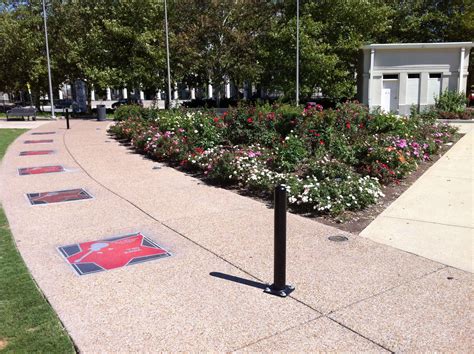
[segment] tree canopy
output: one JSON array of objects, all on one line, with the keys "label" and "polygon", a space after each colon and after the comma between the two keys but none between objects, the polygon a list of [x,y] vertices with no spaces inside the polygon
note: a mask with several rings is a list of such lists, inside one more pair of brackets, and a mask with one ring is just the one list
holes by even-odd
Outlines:
[{"label": "tree canopy", "polygon": [[[294,97],[296,41],[296,1],[220,0],[168,0],[172,80],[193,86],[211,83],[218,85],[228,80],[240,85],[246,80],[283,93],[290,99]],[[333,100],[353,97],[358,49],[366,43],[466,41],[474,38],[473,2],[468,0],[300,0],[300,77],[302,97],[309,97],[316,89]],[[164,0],[46,0],[53,83],[56,88],[63,83],[81,79],[98,87],[140,87],[144,89],[165,88],[166,74],[164,16]],[[24,90],[29,83],[36,93],[47,93],[47,77],[44,33],[41,0],[0,0],[0,91]]]}]

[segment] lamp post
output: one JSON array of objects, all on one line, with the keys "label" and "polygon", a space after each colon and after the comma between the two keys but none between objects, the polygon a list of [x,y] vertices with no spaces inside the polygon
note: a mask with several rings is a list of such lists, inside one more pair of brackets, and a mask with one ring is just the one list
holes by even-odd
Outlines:
[{"label": "lamp post", "polygon": [[45,38],[46,46],[47,64],[48,72],[49,88],[49,92],[51,107],[51,117],[52,119],[56,119],[54,110],[53,93],[50,62],[49,47],[48,41],[47,22],[47,16],[45,4],[45,0],[42,0],[43,14],[44,22]]},{"label": "lamp post", "polygon": [[168,1],[164,0],[165,18],[165,26],[166,42],[166,46],[167,66],[168,88],[168,110],[170,107],[172,98],[171,95],[171,81],[170,68],[169,47],[168,23],[167,8],[167,2]]},{"label": "lamp post", "polygon": [[296,10],[296,61],[296,104],[298,107],[299,103],[299,0],[296,0],[297,9]]}]

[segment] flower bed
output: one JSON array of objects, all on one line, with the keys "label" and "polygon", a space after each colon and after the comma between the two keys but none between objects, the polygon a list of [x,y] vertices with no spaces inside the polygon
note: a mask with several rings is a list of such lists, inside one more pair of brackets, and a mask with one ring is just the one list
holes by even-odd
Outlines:
[{"label": "flower bed", "polygon": [[382,195],[382,185],[397,182],[416,169],[419,161],[428,160],[444,144],[453,139],[456,129],[435,122],[436,117],[423,115],[402,118],[389,114],[375,113],[371,115],[365,107],[356,103],[348,102],[333,110],[324,110],[319,106],[306,110],[289,106],[238,107],[220,115],[209,112],[138,110],[124,107],[117,112],[118,121],[110,130],[119,139],[126,139],[139,151],[159,161],[165,161],[202,174],[204,178],[221,185],[233,185],[262,196],[270,197],[275,184],[285,184],[288,190],[290,207],[297,211],[336,215],[348,210],[358,210],[375,203]]}]

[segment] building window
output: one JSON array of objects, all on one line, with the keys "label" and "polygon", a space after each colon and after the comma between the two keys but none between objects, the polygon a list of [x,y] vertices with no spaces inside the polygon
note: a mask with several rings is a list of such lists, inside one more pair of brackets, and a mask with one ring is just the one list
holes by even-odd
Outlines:
[{"label": "building window", "polygon": [[398,78],[398,74],[384,74],[383,76],[383,80],[397,80]]},{"label": "building window", "polygon": [[441,78],[441,73],[430,73],[429,76],[429,78]]},{"label": "building window", "polygon": [[408,74],[408,78],[411,79],[418,79],[420,78],[420,74]]}]

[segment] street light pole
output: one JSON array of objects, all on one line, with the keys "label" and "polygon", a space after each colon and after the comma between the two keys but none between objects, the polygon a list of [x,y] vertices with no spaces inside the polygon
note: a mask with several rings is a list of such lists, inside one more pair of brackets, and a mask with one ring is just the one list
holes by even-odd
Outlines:
[{"label": "street light pole", "polygon": [[167,62],[168,90],[168,105],[169,103],[168,110],[170,107],[172,98],[171,95],[171,82],[170,67],[169,46],[168,22],[167,9],[167,2],[168,1],[164,0],[165,12],[165,23],[166,43],[166,50]]},{"label": "street light pole", "polygon": [[53,91],[52,85],[51,70],[50,63],[49,46],[48,41],[47,20],[47,16],[45,4],[45,0],[42,0],[43,14],[44,21],[45,39],[46,44],[47,66],[48,70],[49,88],[49,92],[51,107],[51,117],[52,119],[56,119],[54,110]]},{"label": "street light pole", "polygon": [[296,72],[296,104],[298,107],[299,103],[299,0],[296,0],[297,7],[296,14],[297,15],[296,22]]}]

